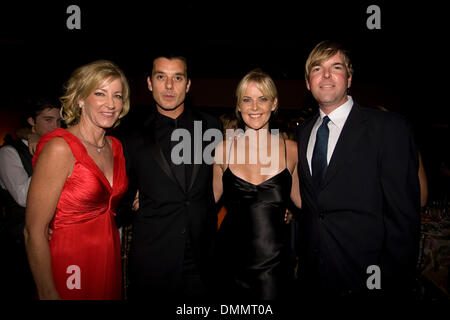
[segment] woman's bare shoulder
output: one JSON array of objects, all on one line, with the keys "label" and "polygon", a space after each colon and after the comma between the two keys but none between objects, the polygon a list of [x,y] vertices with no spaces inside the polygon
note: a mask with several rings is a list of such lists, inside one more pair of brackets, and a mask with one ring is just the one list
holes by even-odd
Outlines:
[{"label": "woman's bare shoulder", "polygon": [[297,150],[298,150],[297,146],[297,142],[295,141],[286,139],[285,141],[288,154],[293,154],[297,155]]},{"label": "woman's bare shoulder", "polygon": [[41,152],[40,157],[45,156],[51,158],[55,158],[59,160],[69,160],[74,158],[73,156],[72,151],[65,139],[61,137],[54,137],[46,143]]}]

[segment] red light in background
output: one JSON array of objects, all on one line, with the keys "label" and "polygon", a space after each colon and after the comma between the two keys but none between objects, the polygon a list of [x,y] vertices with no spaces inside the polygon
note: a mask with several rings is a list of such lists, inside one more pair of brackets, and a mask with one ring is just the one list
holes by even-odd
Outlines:
[{"label": "red light in background", "polygon": [[21,123],[21,112],[19,111],[8,110],[4,109],[0,109],[0,145],[2,145],[3,144],[5,135],[9,133],[14,137],[12,138],[17,138],[16,134],[16,130],[20,129]]}]

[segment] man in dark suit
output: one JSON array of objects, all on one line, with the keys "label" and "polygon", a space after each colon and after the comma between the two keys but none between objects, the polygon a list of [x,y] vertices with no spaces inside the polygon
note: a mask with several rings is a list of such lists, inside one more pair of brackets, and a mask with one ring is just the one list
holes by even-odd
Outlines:
[{"label": "man in dark suit", "polygon": [[[129,278],[129,299],[140,299],[151,297],[161,299],[172,298],[204,298],[208,291],[211,255],[217,220],[212,189],[212,166],[204,161],[203,152],[208,142],[202,141],[203,131],[213,128],[220,130],[220,121],[208,115],[190,109],[185,106],[185,97],[190,88],[186,60],[180,56],[160,56],[153,60],[152,74],[147,78],[148,86],[156,103],[156,110],[146,122],[142,129],[124,139],[123,143],[130,182],[131,193],[139,192],[139,208],[133,220],[133,238],[131,243],[128,274]],[[172,133],[178,129],[182,133],[188,133],[191,138],[172,142]],[[180,157],[189,160],[179,163]],[[180,142],[184,148],[180,153]]]},{"label": "man in dark suit", "polygon": [[300,229],[299,251],[300,261],[299,273],[300,285],[306,295],[325,297],[384,297],[394,293],[409,293],[413,283],[419,247],[420,217],[419,213],[420,203],[418,175],[418,157],[411,131],[405,119],[392,113],[362,108],[346,93],[351,84],[353,69],[347,53],[339,44],[325,41],[318,44],[308,56],[305,73],[307,86],[319,105],[319,114],[304,122],[297,131],[299,158],[299,173],[303,211],[299,221]]}]

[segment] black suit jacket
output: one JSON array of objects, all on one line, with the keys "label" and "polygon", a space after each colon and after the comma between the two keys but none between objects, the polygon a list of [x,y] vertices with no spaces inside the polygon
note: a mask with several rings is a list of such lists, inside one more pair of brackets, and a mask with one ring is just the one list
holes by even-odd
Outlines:
[{"label": "black suit jacket", "polygon": [[[154,295],[162,297],[175,293],[180,286],[186,238],[189,237],[195,261],[202,276],[208,282],[208,273],[211,269],[209,265],[217,223],[217,217],[212,189],[212,166],[205,163],[192,165],[191,179],[186,190],[180,186],[168,162],[155,138],[155,117],[153,113],[142,129],[123,139],[123,144],[130,181],[129,195],[133,195],[138,188],[140,207],[133,220],[133,238],[130,250],[129,270],[130,290],[141,297],[145,295]],[[221,129],[220,123],[217,119],[205,114],[185,109],[192,121],[201,121],[203,133],[206,129],[212,128]],[[211,142],[202,142],[202,151]]]},{"label": "black suit jacket", "polygon": [[355,293],[370,293],[365,282],[374,272],[366,270],[370,265],[379,266],[381,273],[381,289],[406,288],[414,275],[418,253],[420,225],[420,201],[418,175],[418,157],[410,128],[402,117],[394,114],[360,107],[354,104],[340,135],[321,186],[317,189],[313,183],[306,157],[307,146],[311,131],[318,115],[303,123],[297,132],[299,159],[299,175],[304,213],[300,218],[300,278],[305,280],[304,285],[317,291],[321,294],[344,295]]}]

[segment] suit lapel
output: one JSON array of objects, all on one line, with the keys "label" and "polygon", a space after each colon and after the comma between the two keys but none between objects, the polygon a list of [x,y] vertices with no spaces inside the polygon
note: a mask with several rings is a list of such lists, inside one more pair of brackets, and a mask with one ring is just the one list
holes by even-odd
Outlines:
[{"label": "suit lapel", "polygon": [[154,122],[154,118],[148,122],[148,132],[150,133],[148,136],[148,146],[151,152],[154,159],[166,175],[176,184],[181,188],[178,181],[174,175],[171,169],[169,164],[166,159],[159,144],[158,143],[155,138],[155,134],[154,129],[155,127]]},{"label": "suit lapel", "polygon": [[[192,165],[186,165],[186,170],[192,169],[189,181],[186,181],[187,189],[185,191],[174,174],[170,165],[163,153],[159,144],[156,140],[154,130],[155,126],[154,121],[155,117],[150,118],[146,123],[146,125],[150,134],[148,141],[150,149],[154,159],[169,178],[180,187],[183,193],[189,192],[193,186],[202,166],[202,163],[196,164],[194,160],[195,158],[193,152],[197,152],[194,148],[194,138],[201,139],[201,150],[197,150],[203,155],[203,151],[206,143],[200,138],[203,136],[204,126],[207,124],[196,114],[187,108],[185,109],[187,120],[191,127],[189,128],[192,135],[191,144],[192,142]],[[202,131],[195,133],[194,120],[202,121]]]},{"label": "suit lapel", "polygon": [[299,157],[300,167],[304,173],[304,177],[306,177],[307,181],[302,181],[309,183],[314,188],[311,173],[307,159],[307,149],[310,135],[315,122],[316,122],[318,115],[311,118],[308,123],[306,123],[299,138]]},{"label": "suit lapel", "polygon": [[354,104],[341,132],[328,166],[325,176],[320,189],[325,188],[330,182],[336,174],[345,164],[348,160],[356,143],[357,143],[365,129],[364,122],[365,122],[365,118],[361,112],[360,107],[356,104]]}]

